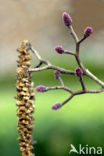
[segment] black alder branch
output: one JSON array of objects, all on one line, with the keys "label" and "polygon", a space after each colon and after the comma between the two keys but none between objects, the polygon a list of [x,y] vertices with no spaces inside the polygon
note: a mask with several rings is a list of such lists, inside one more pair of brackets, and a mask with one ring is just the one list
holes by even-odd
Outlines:
[{"label": "black alder branch", "polygon": [[[78,67],[73,71],[64,69],[51,64],[49,61],[43,59],[39,54],[32,46],[29,42],[30,48],[30,49],[35,55],[39,61],[39,63],[36,67],[32,68],[30,66],[29,71],[30,72],[36,72],[50,69],[54,70],[54,74],[55,78],[59,80],[60,84],[60,86],[47,87],[43,85],[40,85],[35,88],[36,91],[41,92],[46,92],[50,90],[55,90],[59,89],[67,91],[70,94],[68,99],[61,103],[56,103],[50,107],[54,110],[58,110],[60,108],[74,97],[74,96],[87,93],[99,93],[104,92],[104,82],[103,82],[89,71],[90,70],[86,69],[80,60],[80,55],[79,57],[80,51],[80,47],[81,43],[91,35],[93,31],[92,27],[88,26],[85,28],[83,37],[79,41],[79,39],[72,26],[72,19],[68,13],[64,12],[62,16],[63,21],[66,27],[70,30],[70,34],[71,34],[75,42],[76,50],[77,51],[73,52],[66,50],[61,46],[60,45],[55,47],[55,51],[59,54],[62,54],[71,55],[74,57],[75,57]],[[82,90],[74,91],[69,88],[66,86],[65,86],[63,81],[61,77],[61,74],[67,74],[79,77],[80,85],[81,83]],[[83,79],[83,75],[84,75],[90,78],[94,81],[99,85],[99,89],[93,90],[88,90]],[[45,64],[44,65],[44,66],[41,65]]]}]

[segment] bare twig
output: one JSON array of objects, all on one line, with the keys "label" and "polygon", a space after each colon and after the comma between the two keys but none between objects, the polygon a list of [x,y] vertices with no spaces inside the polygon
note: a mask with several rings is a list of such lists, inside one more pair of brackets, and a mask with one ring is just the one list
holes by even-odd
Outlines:
[{"label": "bare twig", "polygon": [[38,62],[40,63],[33,68],[39,68],[43,63],[42,62]]},{"label": "bare twig", "polygon": [[52,87],[46,87],[46,91],[51,90],[57,90],[58,89],[65,90],[70,93],[74,93],[73,92],[70,88],[63,86],[56,86]]},{"label": "bare twig", "polygon": [[[73,55],[75,58],[78,65],[78,69],[79,67],[82,71],[82,74],[80,75],[76,74],[76,72],[74,71],[64,69],[53,65],[48,61],[43,59],[33,47],[30,48],[31,50],[36,56],[40,62],[35,68],[30,68],[29,71],[32,72],[41,71],[45,70],[50,69],[56,70],[63,74],[70,74],[75,76],[75,75],[79,76],[80,83],[82,87],[82,90],[76,91],[74,91],[69,88],[65,86],[63,81],[60,76],[58,79],[60,82],[61,86],[50,87],[46,87],[46,91],[50,90],[61,89],[65,90],[71,94],[68,99],[66,99],[62,104],[61,102],[61,106],[62,106],[72,99],[74,96],[87,93],[99,93],[104,92],[104,82],[103,82],[89,71],[89,70],[84,67],[81,61],[79,56],[80,48],[80,44],[88,37],[90,32],[92,32],[91,28],[87,28],[91,31],[86,32],[88,33],[86,34],[85,35],[86,31],[85,29],[84,35],[81,40],[79,40],[77,35],[74,30],[72,26],[72,22],[71,19],[68,15],[67,18],[70,18],[69,21],[69,25],[67,25],[68,20],[63,21],[70,30],[72,36],[75,42],[76,46],[76,50],[77,51],[73,52],[66,50],[64,50],[62,46],[61,49],[61,51],[56,51],[60,54],[66,54]],[[84,75],[90,78],[102,87],[102,88],[94,90],[87,90],[87,87],[86,89],[85,84],[83,78],[83,74]],[[39,67],[43,64],[47,64],[43,67]],[[60,103],[58,106],[60,107]],[[65,16],[66,18],[66,13]]]},{"label": "bare twig", "polygon": [[96,90],[83,90],[77,91],[72,93],[70,97],[64,101],[61,105],[62,106],[72,99],[74,96],[87,93],[99,93],[104,92],[104,89],[100,89]]},{"label": "bare twig", "polygon": [[85,68],[81,62],[79,57],[80,43],[82,43],[82,41],[83,41],[87,38],[85,36],[79,41],[78,42],[78,38],[74,30],[74,34],[73,31],[72,27],[70,27],[70,29],[72,33],[70,33],[74,35],[73,36],[76,42],[76,53],[75,57],[77,62],[79,66],[80,67],[81,67],[85,75],[87,75],[89,77],[101,86],[104,87],[104,82],[103,82],[100,80],[87,69]]},{"label": "bare twig", "polygon": [[79,44],[83,42],[83,41],[88,37],[84,36],[83,37],[79,42]]},{"label": "bare twig", "polygon": [[64,53],[65,54],[76,55],[74,52],[71,52],[66,50]]},{"label": "bare twig", "polygon": [[84,72],[86,75],[87,76],[93,80],[97,83],[104,88],[104,82],[103,82],[89,71],[88,69],[83,68],[83,65],[82,68]]},{"label": "bare twig", "polygon": [[29,68],[30,73],[31,72],[35,72],[44,70],[49,69],[57,70],[62,73],[64,74],[68,74],[75,75],[75,72],[70,70],[66,70],[62,68],[54,66],[55,65],[49,65],[45,66],[40,68],[41,67],[37,68]]},{"label": "bare twig", "polygon": [[43,59],[35,49],[31,46],[30,50],[33,52],[40,62],[42,64],[43,63],[49,65],[50,65],[49,61]]},{"label": "bare twig", "polygon": [[69,27],[70,28],[71,34],[76,43],[79,41],[79,40],[71,24]]},{"label": "bare twig", "polygon": [[72,99],[74,96],[74,94],[72,94],[69,98],[64,101],[61,105],[62,106]]},{"label": "bare twig", "polygon": [[30,50],[34,53],[38,60],[41,61],[42,59],[38,52],[31,46]]},{"label": "bare twig", "polygon": [[80,81],[82,88],[82,90],[86,90],[84,82],[82,76],[80,76]]},{"label": "bare twig", "polygon": [[61,77],[59,77],[58,80],[59,80],[61,85],[64,86],[64,83]]}]

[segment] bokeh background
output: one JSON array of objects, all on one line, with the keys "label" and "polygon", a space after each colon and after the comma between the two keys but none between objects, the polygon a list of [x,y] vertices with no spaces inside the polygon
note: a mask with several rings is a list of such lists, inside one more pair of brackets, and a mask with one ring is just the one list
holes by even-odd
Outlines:
[{"label": "bokeh background", "polygon": [[[1,20],[0,29],[0,156],[18,156],[20,155],[18,143],[17,139],[18,135],[17,129],[16,102],[14,98],[16,94],[15,88],[16,78],[16,64],[17,54],[16,50],[22,40],[27,39],[31,42],[34,47],[44,58],[49,60],[51,63],[65,68],[74,70],[77,65],[73,57],[71,56],[65,56],[56,54],[53,48],[57,45],[63,45],[65,49],[71,50],[75,50],[75,44],[68,30],[64,25],[62,21],[62,12],[65,11],[71,14],[73,21],[73,26],[80,39],[86,26],[92,26],[94,31],[92,36],[82,43],[80,53],[83,64],[93,72],[97,76],[104,81],[104,0],[63,0],[65,1],[55,0],[50,1],[48,0],[17,0],[0,0],[0,22]],[[36,104],[36,110],[34,114],[35,119],[34,138],[37,142],[34,150],[37,156],[69,156],[70,144],[74,144],[78,149],[79,144],[97,147],[98,146],[104,147],[104,134],[103,136],[104,128],[104,93],[97,94],[81,95],[74,98],[58,111],[52,111],[50,107],[54,103],[63,101],[69,96],[66,92],[57,90],[59,91],[51,91],[43,94],[35,93],[36,97],[35,106]],[[33,79],[35,86],[42,84],[49,86],[59,85],[58,81],[53,78],[53,71],[42,71],[39,73],[33,73]],[[81,88],[77,77],[62,75],[66,85],[75,90]],[[85,83],[88,88],[98,88],[99,86],[91,80],[85,78],[86,83]],[[37,65],[38,61],[33,55],[32,65]]]}]

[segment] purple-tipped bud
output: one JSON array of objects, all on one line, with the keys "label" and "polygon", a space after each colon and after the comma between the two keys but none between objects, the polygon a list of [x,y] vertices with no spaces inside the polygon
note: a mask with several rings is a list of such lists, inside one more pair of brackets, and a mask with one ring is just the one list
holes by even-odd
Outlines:
[{"label": "purple-tipped bud", "polygon": [[57,80],[60,76],[60,72],[56,70],[54,72],[54,76]]},{"label": "purple-tipped bud", "polygon": [[61,104],[60,103],[56,103],[54,104],[50,107],[54,110],[58,110],[61,106]]},{"label": "purple-tipped bud", "polygon": [[93,31],[93,28],[89,26],[87,26],[84,31],[84,36],[87,37],[91,35]]},{"label": "purple-tipped bud", "polygon": [[64,48],[61,46],[59,45],[54,48],[54,49],[57,53],[62,54],[64,53]]},{"label": "purple-tipped bud", "polygon": [[83,72],[81,68],[79,67],[75,69],[75,71],[76,75],[80,77],[82,74],[83,76]]},{"label": "purple-tipped bud", "polygon": [[46,91],[46,87],[42,85],[38,85],[40,86],[35,87],[35,90],[38,92],[45,92]]},{"label": "purple-tipped bud", "polygon": [[65,25],[65,26],[69,26],[72,25],[72,19],[68,13],[64,12],[62,15],[62,19]]}]

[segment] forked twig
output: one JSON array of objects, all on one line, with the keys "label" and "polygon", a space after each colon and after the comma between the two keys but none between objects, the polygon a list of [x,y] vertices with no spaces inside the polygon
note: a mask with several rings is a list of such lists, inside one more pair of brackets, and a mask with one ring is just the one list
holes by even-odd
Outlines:
[{"label": "forked twig", "polygon": [[[32,72],[42,71],[44,70],[51,69],[55,70],[55,71],[54,75],[56,79],[58,79],[61,85],[61,86],[48,87],[41,85],[36,87],[35,89],[39,92],[46,92],[46,91],[59,89],[67,91],[70,95],[68,99],[67,99],[62,103],[57,103],[52,106],[52,109],[56,110],[63,106],[65,104],[73,98],[74,96],[87,93],[99,93],[104,92],[104,82],[103,82],[89,71],[90,70],[86,69],[80,60],[79,54],[80,52],[80,45],[84,40],[90,36],[93,30],[92,31],[92,27],[86,27],[86,29],[84,31],[84,35],[80,41],[72,26],[72,20],[69,14],[68,14],[64,12],[63,15],[63,21],[66,27],[67,25],[68,29],[70,29],[71,34],[75,42],[76,48],[76,50],[77,51],[73,52],[66,50],[61,46],[57,46],[55,47],[55,51],[59,54],[64,54],[73,55],[75,58],[78,65],[78,67],[74,70],[76,71],[67,70],[63,68],[58,67],[53,65],[48,61],[43,59],[35,49],[31,46],[30,50],[35,54],[39,61],[39,64],[34,68],[29,68],[29,71]],[[78,76],[79,78],[80,83],[82,88],[82,90],[74,91],[69,88],[65,86],[60,74],[70,74],[74,76]],[[85,85],[83,78],[83,74],[84,75],[90,78],[97,83],[100,87],[99,89],[93,90],[88,90]],[[45,66],[41,67],[39,67],[43,64],[45,64]]]}]

